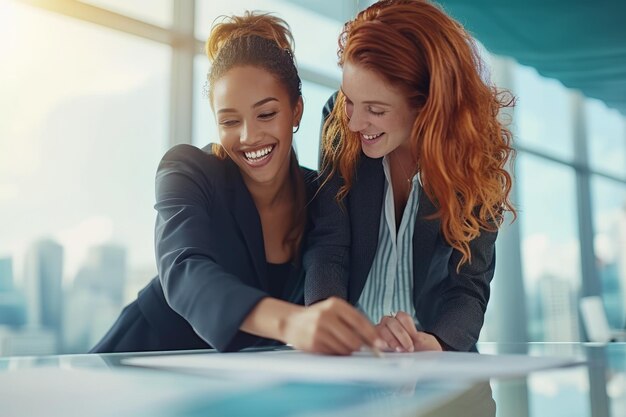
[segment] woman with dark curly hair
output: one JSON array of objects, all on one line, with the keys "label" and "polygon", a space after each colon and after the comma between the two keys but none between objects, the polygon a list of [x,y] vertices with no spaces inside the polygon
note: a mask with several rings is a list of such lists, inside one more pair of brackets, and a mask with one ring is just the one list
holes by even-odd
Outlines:
[{"label": "woman with dark curly hair", "polygon": [[481,78],[482,64],[471,36],[460,25],[432,3],[419,0],[383,0],[372,5],[346,24],[339,40],[339,63],[343,70],[342,89],[330,99],[324,112],[322,186],[311,209],[314,225],[304,259],[306,271],[305,302],[311,304],[331,296],[345,298],[368,315],[393,351],[440,350],[474,350],[483,323],[495,264],[495,239],[505,211],[515,212],[509,199],[512,179],[504,167],[513,155],[510,132],[497,118],[501,108],[513,105],[512,96],[499,92]]}]

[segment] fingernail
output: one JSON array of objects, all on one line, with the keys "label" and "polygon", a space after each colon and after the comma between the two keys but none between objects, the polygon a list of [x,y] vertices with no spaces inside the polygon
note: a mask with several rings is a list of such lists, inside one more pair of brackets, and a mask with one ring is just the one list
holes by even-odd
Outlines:
[{"label": "fingernail", "polygon": [[386,342],[384,340],[380,339],[376,339],[374,342],[374,346],[379,349],[385,349],[388,347]]},{"label": "fingernail", "polygon": [[410,346],[408,350],[410,351],[408,352],[414,352],[414,347],[412,346]]},{"label": "fingernail", "polygon": [[401,347],[396,347],[396,352],[401,353],[403,351]]}]

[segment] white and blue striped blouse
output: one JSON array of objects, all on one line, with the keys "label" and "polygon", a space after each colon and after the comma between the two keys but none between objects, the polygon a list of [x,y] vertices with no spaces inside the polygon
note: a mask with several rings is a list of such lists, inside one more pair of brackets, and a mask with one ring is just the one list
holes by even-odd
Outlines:
[{"label": "white and blue striped blouse", "polygon": [[417,214],[420,189],[418,172],[411,180],[412,185],[406,206],[404,210],[400,225],[396,235],[396,225],[393,192],[388,158],[386,155],[383,159],[383,167],[386,180],[385,185],[385,195],[379,230],[378,245],[374,260],[358,303],[359,308],[368,316],[373,323],[377,324],[383,316],[388,315],[392,312],[402,311],[406,312],[415,318],[415,311],[413,303],[413,238]]}]

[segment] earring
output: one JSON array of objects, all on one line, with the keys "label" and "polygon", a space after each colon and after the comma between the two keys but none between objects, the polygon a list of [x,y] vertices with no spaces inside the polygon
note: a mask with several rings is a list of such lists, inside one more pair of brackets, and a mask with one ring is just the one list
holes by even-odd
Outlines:
[{"label": "earring", "polygon": [[300,124],[298,124],[295,129],[294,131],[293,129],[293,134],[297,133],[300,127]]}]

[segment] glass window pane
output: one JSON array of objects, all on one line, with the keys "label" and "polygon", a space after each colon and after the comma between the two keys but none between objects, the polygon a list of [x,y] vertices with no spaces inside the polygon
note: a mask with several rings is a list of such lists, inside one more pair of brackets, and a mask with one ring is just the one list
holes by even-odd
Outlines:
[{"label": "glass window pane", "polygon": [[157,25],[165,27],[169,27],[172,23],[173,7],[172,0],[135,0],[131,1],[123,0],[80,0],[81,2],[86,3],[140,20]]},{"label": "glass window pane", "polygon": [[[0,43],[0,55],[12,65],[0,65],[0,111],[3,115],[0,127],[0,254],[11,257],[17,290],[25,293],[30,312],[33,305],[57,302],[38,297],[31,287],[48,288],[62,274],[65,323],[61,351],[85,351],[101,336],[119,313],[124,302],[136,296],[136,290],[156,273],[153,249],[154,205],[154,176],[158,162],[167,146],[169,87],[171,52],[169,47],[15,2],[0,2],[0,36],[11,41]],[[28,323],[46,327],[36,315],[30,314]],[[36,271],[39,265],[46,265],[50,278]],[[41,297],[60,291],[42,292]]]},{"label": "glass window pane", "polygon": [[602,284],[603,297],[608,320],[611,328],[623,328],[625,319],[626,281],[626,184],[617,182],[600,177],[593,176],[591,180],[594,233],[594,249],[596,257],[596,263]]},{"label": "glass window pane", "polygon": [[573,160],[573,122],[568,91],[558,81],[541,77],[533,68],[516,65],[514,72],[514,92],[518,99],[515,111],[514,123],[517,128],[516,133],[516,138],[521,145],[567,160]]},{"label": "glass window pane", "polygon": [[219,142],[219,138],[217,134],[217,127],[214,116],[208,98],[205,93],[207,74],[210,67],[209,62],[207,57],[203,55],[196,55],[194,59],[193,94],[193,120],[192,143],[196,146],[201,148],[205,146],[209,143],[215,143]]},{"label": "glass window pane", "polygon": [[531,341],[579,341],[578,318],[578,294],[581,283],[580,261],[574,171],[571,167],[549,162],[531,155],[520,153],[517,162],[517,176],[519,191],[519,214],[522,256],[522,264],[527,297],[529,336]]},{"label": "glass window pane", "polygon": [[258,10],[271,13],[286,20],[290,26],[295,40],[295,53],[299,67],[314,71],[340,80],[340,71],[337,65],[337,41],[343,22],[338,21],[310,11],[287,1],[277,0],[231,0],[227,2],[204,1],[196,3],[196,37],[204,41],[208,37],[211,25],[218,16],[224,15],[241,14],[247,10]]},{"label": "glass window pane", "polygon": [[626,120],[617,110],[609,109],[600,101],[590,99],[586,101],[586,112],[587,118],[586,123],[589,154],[589,162],[592,169],[608,173],[626,179]]},{"label": "glass window pane", "polygon": [[323,106],[331,95],[335,90],[312,82],[304,81],[302,86],[304,101],[304,112],[299,131],[295,135],[296,148],[300,164],[312,169],[318,169],[320,134]]}]

